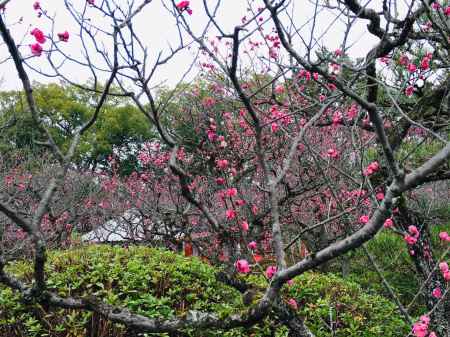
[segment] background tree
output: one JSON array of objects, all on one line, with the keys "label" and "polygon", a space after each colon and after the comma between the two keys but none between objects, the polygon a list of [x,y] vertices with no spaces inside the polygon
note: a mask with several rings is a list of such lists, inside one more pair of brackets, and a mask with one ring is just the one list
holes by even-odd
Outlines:
[{"label": "background tree", "polygon": [[[108,157],[113,156],[120,159],[121,166],[120,171],[125,174],[129,174],[137,168],[136,154],[143,143],[154,138],[154,134],[145,124],[145,118],[124,97],[111,96],[105,103],[104,110],[95,126],[84,135],[75,154],[74,163],[81,168],[95,171],[98,166],[108,167]],[[68,84],[36,84],[34,91],[37,107],[40,111],[55,141],[62,149],[67,150],[75,130],[88,120],[95,108],[95,102],[99,95]],[[26,107],[26,98],[22,91],[2,92],[2,121],[6,122],[12,119],[16,122],[4,131],[2,136],[3,140],[2,144],[5,152],[14,152],[14,149],[27,149],[36,154],[42,153],[43,149],[39,144],[43,136],[35,127]]]}]

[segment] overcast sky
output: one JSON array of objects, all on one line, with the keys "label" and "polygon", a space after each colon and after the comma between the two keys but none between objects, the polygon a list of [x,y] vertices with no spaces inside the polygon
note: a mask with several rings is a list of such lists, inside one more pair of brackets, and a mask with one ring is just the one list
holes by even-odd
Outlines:
[{"label": "overcast sky", "polygon": [[[154,58],[160,50],[167,49],[168,45],[176,47],[178,35],[174,19],[162,4],[170,6],[171,2],[167,0],[153,0],[134,20],[134,27]],[[17,43],[22,45],[21,50],[23,56],[30,56],[30,50],[29,45],[35,42],[29,31],[37,26],[47,34],[51,32],[51,22],[43,16],[39,18],[33,7],[34,0],[12,0],[7,6],[4,16]],[[62,0],[41,0],[41,5],[48,15],[55,18],[55,33],[67,30],[71,35],[68,43],[61,44],[67,54],[77,59],[81,57],[81,45],[77,37],[78,31],[73,19],[69,16]],[[331,51],[340,46],[345,27],[342,21],[343,17],[336,18],[335,12],[324,10],[318,16],[316,22],[316,37],[321,37],[319,44],[327,46]],[[231,32],[234,26],[241,24],[242,17],[250,15],[247,11],[248,5],[247,0],[222,0],[217,16],[218,22],[227,32]],[[164,81],[167,85],[175,85],[192,60],[195,50],[191,49],[180,54],[168,64],[159,70],[155,76],[154,84]],[[347,51],[351,56],[358,57],[364,56],[376,41],[366,30],[367,21],[362,21],[351,30],[349,45],[354,45]],[[314,7],[309,1],[299,0],[293,0],[293,16],[297,26],[302,28],[302,35],[309,40],[309,33],[311,29]],[[207,21],[203,8],[203,0],[191,0],[192,16],[183,13],[195,32],[200,33]],[[15,89],[21,86],[11,61],[4,61],[0,66],[0,76],[3,80],[1,89]],[[91,74],[81,67],[71,62],[66,62],[63,69],[65,74],[75,81],[82,82],[87,81]],[[46,66],[45,51],[42,56],[31,59],[30,63],[45,71],[50,69]],[[104,21],[95,8],[89,7],[87,12],[92,21],[101,26]],[[55,81],[55,78],[46,79],[30,70],[30,77],[34,80],[44,82]],[[72,0],[73,5],[81,10],[85,4],[85,0]],[[0,49],[2,61],[8,56],[6,48],[3,44]],[[263,7],[263,1],[256,0],[252,1],[254,8]],[[119,4],[126,4],[127,0],[115,0]],[[212,7],[217,0],[208,0]],[[267,24],[266,31],[270,32],[272,26]],[[110,31],[110,25],[106,22],[105,28]],[[49,47],[49,41],[44,46],[44,50]],[[143,0],[136,0],[136,4],[140,4]],[[369,5],[375,7],[376,3]],[[264,18],[269,17],[265,13]],[[95,1],[100,4],[100,0]],[[100,37],[98,42],[102,42]]]}]

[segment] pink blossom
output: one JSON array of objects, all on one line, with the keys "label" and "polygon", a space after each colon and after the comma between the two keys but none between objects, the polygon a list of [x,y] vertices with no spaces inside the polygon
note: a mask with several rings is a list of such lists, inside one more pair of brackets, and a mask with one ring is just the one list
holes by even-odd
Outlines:
[{"label": "pink blossom", "polygon": [[407,235],[404,236],[404,238],[405,242],[409,245],[413,245],[417,242],[417,238],[416,238],[412,236],[407,234]]},{"label": "pink blossom", "polygon": [[279,129],[279,125],[275,122],[271,123],[271,129],[272,133],[276,133]]},{"label": "pink blossom", "polygon": [[277,85],[275,88],[275,93],[278,94],[282,94],[284,91],[284,86],[280,85]]},{"label": "pink blossom", "polygon": [[251,250],[255,250],[257,247],[257,243],[255,241],[251,241],[248,245],[247,247]]},{"label": "pink blossom", "polygon": [[11,186],[14,182],[14,177],[10,175],[7,175],[4,180],[5,180],[6,185]]},{"label": "pink blossom", "polygon": [[318,81],[319,77],[319,74],[316,72],[314,72],[313,75],[313,79],[316,81]]},{"label": "pink blossom", "polygon": [[331,73],[336,75],[340,73],[341,67],[340,65],[335,63],[331,63],[329,66],[329,70]]},{"label": "pink blossom", "polygon": [[189,7],[190,1],[181,1],[176,5],[177,9],[181,12],[185,10],[187,11],[190,16],[192,13],[192,9],[191,11]]},{"label": "pink blossom", "polygon": [[265,272],[266,277],[269,279],[270,279],[275,275],[277,271],[277,267],[275,266],[268,266]]},{"label": "pink blossom", "polygon": [[229,163],[228,164],[228,160],[224,159],[220,159],[216,161],[218,162],[216,163],[218,168],[224,170],[222,169],[226,169]]},{"label": "pink blossom", "polygon": [[438,336],[434,333],[436,332],[429,332],[431,333],[427,336],[430,337],[436,337]]},{"label": "pink blossom", "polygon": [[43,50],[42,46],[38,43],[37,43],[30,45],[31,53],[36,56],[41,56]]},{"label": "pink blossom", "polygon": [[335,50],[334,53],[335,56],[338,57],[343,55],[343,51],[339,48]]},{"label": "pink blossom", "polygon": [[404,66],[408,65],[410,61],[409,60],[408,56],[407,56],[403,54],[403,55],[400,56],[399,60],[399,64]]},{"label": "pink blossom", "polygon": [[375,161],[371,163],[370,162],[369,166],[374,172],[378,171],[380,167],[378,162],[376,161]]},{"label": "pink blossom", "polygon": [[405,90],[405,95],[409,97],[412,96],[412,95],[414,91],[414,87],[410,85],[411,86],[408,86]]},{"label": "pink blossom", "polygon": [[308,71],[305,72],[305,77],[306,81],[310,81],[311,77],[311,73]]},{"label": "pink blossom", "polygon": [[236,261],[235,266],[238,272],[241,273],[249,273],[250,271],[250,267],[248,261],[244,259],[241,259]]},{"label": "pink blossom", "polygon": [[244,232],[247,232],[249,229],[249,225],[247,221],[243,221],[241,224],[241,227]]},{"label": "pink blossom", "polygon": [[437,2],[433,2],[431,5],[431,7],[435,10],[437,10],[441,8],[441,5]]},{"label": "pink blossom", "polygon": [[364,176],[369,176],[378,171],[380,167],[377,161],[373,161],[375,162],[370,163],[367,167],[363,172]]},{"label": "pink blossom", "polygon": [[417,68],[415,64],[413,63],[409,63],[411,64],[408,64],[407,68],[408,72],[413,73],[417,70]]},{"label": "pink blossom", "polygon": [[425,57],[421,60],[421,64],[420,66],[422,70],[428,70],[430,66],[429,62],[430,62],[429,58]]},{"label": "pink blossom", "polygon": [[424,324],[428,325],[430,323],[430,319],[429,316],[425,315],[421,315],[423,316],[420,316],[420,319]]},{"label": "pink blossom", "polygon": [[331,148],[327,150],[327,155],[331,158],[335,159],[338,158],[339,154],[339,152],[335,149]]},{"label": "pink blossom", "polygon": [[235,205],[238,206],[242,206],[246,204],[246,201],[242,199],[239,199],[235,201]]},{"label": "pink blossom", "polygon": [[36,28],[34,28],[30,33],[31,35],[35,37],[36,41],[41,44],[44,44],[46,42],[46,38],[44,34],[40,29]]},{"label": "pink blossom", "polygon": [[369,216],[367,215],[363,215],[359,218],[359,222],[363,224],[365,224],[369,222]]},{"label": "pink blossom", "polygon": [[384,198],[385,197],[383,192],[379,192],[376,194],[376,198],[378,201],[382,201]]},{"label": "pink blossom", "polygon": [[309,81],[311,77],[311,73],[308,71],[304,69],[303,69],[299,71],[298,76],[300,78],[305,78],[307,82],[308,81]]},{"label": "pink blossom", "polygon": [[68,31],[63,31],[65,32],[59,33],[57,34],[60,41],[67,42],[68,42],[69,36],[69,35]]},{"label": "pink blossom", "polygon": [[227,220],[231,220],[235,218],[236,216],[236,211],[232,209],[228,209],[227,211],[226,209],[226,216]]},{"label": "pink blossom", "polygon": [[411,224],[408,228],[408,232],[416,238],[420,237],[419,236],[419,232],[416,226],[412,225]]},{"label": "pink blossom", "polygon": [[351,120],[358,116],[358,109],[357,105],[354,104],[353,103],[347,111],[347,117],[350,121]]},{"label": "pink blossom", "polygon": [[235,188],[230,188],[226,190],[226,195],[229,197],[233,197],[237,195],[237,189]]},{"label": "pink blossom", "polygon": [[258,207],[255,205],[253,205],[251,209],[251,210],[254,216],[255,215],[258,213]]},{"label": "pink blossom", "polygon": [[450,235],[446,232],[440,232],[439,235],[440,240],[448,242],[450,242]]},{"label": "pink blossom", "polygon": [[332,121],[333,124],[336,125],[341,123],[343,119],[342,113],[340,111],[336,111],[333,116]]},{"label": "pink blossom", "polygon": [[450,6],[447,6],[444,10],[444,15],[446,16],[450,16]]},{"label": "pink blossom", "polygon": [[151,157],[147,152],[141,151],[138,155],[138,159],[141,164],[143,165],[147,165],[151,162],[152,158]]},{"label": "pink blossom", "polygon": [[253,258],[256,264],[257,263],[258,263],[262,261],[263,259],[263,257],[262,256],[258,254],[255,254],[254,253]]},{"label": "pink blossom", "polygon": [[439,262],[439,267],[442,273],[445,273],[449,271],[449,267],[447,263],[445,262],[441,262],[440,264]]},{"label": "pink blossom", "polygon": [[392,228],[394,224],[392,219],[391,218],[387,218],[389,219],[386,219],[383,226],[385,227],[383,228]]},{"label": "pink blossom", "polygon": [[287,282],[288,286],[292,286],[294,283],[295,282],[291,279],[290,278]]},{"label": "pink blossom", "polygon": [[425,315],[421,315],[420,320],[418,322],[414,323],[412,331],[415,337],[424,337],[427,335],[428,331],[428,326],[430,322],[430,320],[429,316]]},{"label": "pink blossom", "polygon": [[420,322],[416,322],[413,326],[413,333],[415,337],[424,337],[427,335],[428,331],[428,325]]},{"label": "pink blossom", "polygon": [[225,119],[231,119],[233,116],[231,112],[224,112],[223,115]]},{"label": "pink blossom", "polygon": [[442,297],[442,292],[440,288],[438,287],[434,289],[433,288],[432,295],[432,296],[438,299]]},{"label": "pink blossom", "polygon": [[221,177],[217,177],[219,178],[215,178],[217,179],[215,180],[217,185],[224,185],[225,183],[225,179]]},{"label": "pink blossom", "polygon": [[445,281],[450,282],[450,271],[445,272],[443,273],[443,277]]},{"label": "pink blossom", "polygon": [[296,300],[292,298],[288,300],[288,303],[290,307],[294,310],[298,310],[298,305],[296,301],[294,301]]}]

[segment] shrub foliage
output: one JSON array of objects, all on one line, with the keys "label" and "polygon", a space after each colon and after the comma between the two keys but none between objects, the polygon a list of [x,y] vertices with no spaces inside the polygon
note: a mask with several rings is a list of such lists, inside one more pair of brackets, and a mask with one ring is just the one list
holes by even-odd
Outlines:
[{"label": "shrub foliage", "polygon": [[[165,250],[143,247],[126,248],[105,246],[91,246],[71,250],[51,252],[47,266],[49,289],[63,296],[84,296],[89,293],[110,304],[124,306],[137,313],[153,318],[179,316],[185,314],[190,310],[212,311],[223,316],[245,309],[241,294],[236,290],[218,281],[216,277],[217,270],[196,258],[187,258]],[[330,274],[307,273],[296,278],[292,286],[286,286],[283,290],[284,300],[294,298],[299,305],[298,314],[304,317],[306,323],[318,337],[330,336],[332,328],[336,337],[361,336],[402,336],[408,329],[397,313],[394,305],[382,297],[365,294],[357,285]],[[27,303],[8,288],[0,287],[0,336],[22,336],[128,336],[135,332],[128,331],[122,326],[108,322],[99,317],[92,317],[91,313],[43,307],[37,304]],[[260,325],[247,329],[240,328],[224,332],[184,332],[190,336],[288,336],[287,328],[278,324],[272,314]],[[32,267],[26,260],[8,265],[8,271],[25,280],[31,280]],[[260,289],[267,281],[262,275],[254,274],[246,277],[246,281],[253,285],[255,289]],[[164,334],[153,334],[160,337]]]}]

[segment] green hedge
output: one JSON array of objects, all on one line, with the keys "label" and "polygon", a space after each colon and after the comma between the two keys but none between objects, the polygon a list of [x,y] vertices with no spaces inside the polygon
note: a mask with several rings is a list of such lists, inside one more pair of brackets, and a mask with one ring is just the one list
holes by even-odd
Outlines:
[{"label": "green hedge", "polygon": [[[90,246],[74,250],[50,253],[47,270],[49,288],[64,296],[82,296],[86,294],[93,294],[108,303],[127,307],[137,313],[150,317],[170,317],[183,314],[190,310],[213,311],[222,316],[245,310],[241,295],[235,290],[218,282],[215,277],[216,269],[195,258],[187,258],[168,251],[142,247],[125,248],[102,246]],[[382,297],[364,294],[356,284],[341,279],[333,275],[308,273],[296,278],[293,286],[283,288],[284,299],[295,298],[299,304],[299,314],[305,318],[307,326],[319,337],[330,336],[329,321],[332,316],[336,337],[403,336],[409,330],[397,313],[394,305]],[[0,336],[66,336],[85,336],[92,320],[91,313],[69,310],[44,308],[39,305],[23,304],[17,294],[6,288],[0,286]],[[218,331],[186,332],[192,336],[287,336],[286,328],[275,324],[268,317],[263,323],[249,329],[234,329],[226,332]],[[99,336],[126,336],[125,327],[102,320],[99,326]],[[32,269],[28,262],[18,262],[7,267],[8,272],[30,282]],[[266,281],[261,275],[244,276],[247,281],[254,283],[256,288],[262,287]],[[150,334],[154,336],[164,336],[164,334]]]}]

